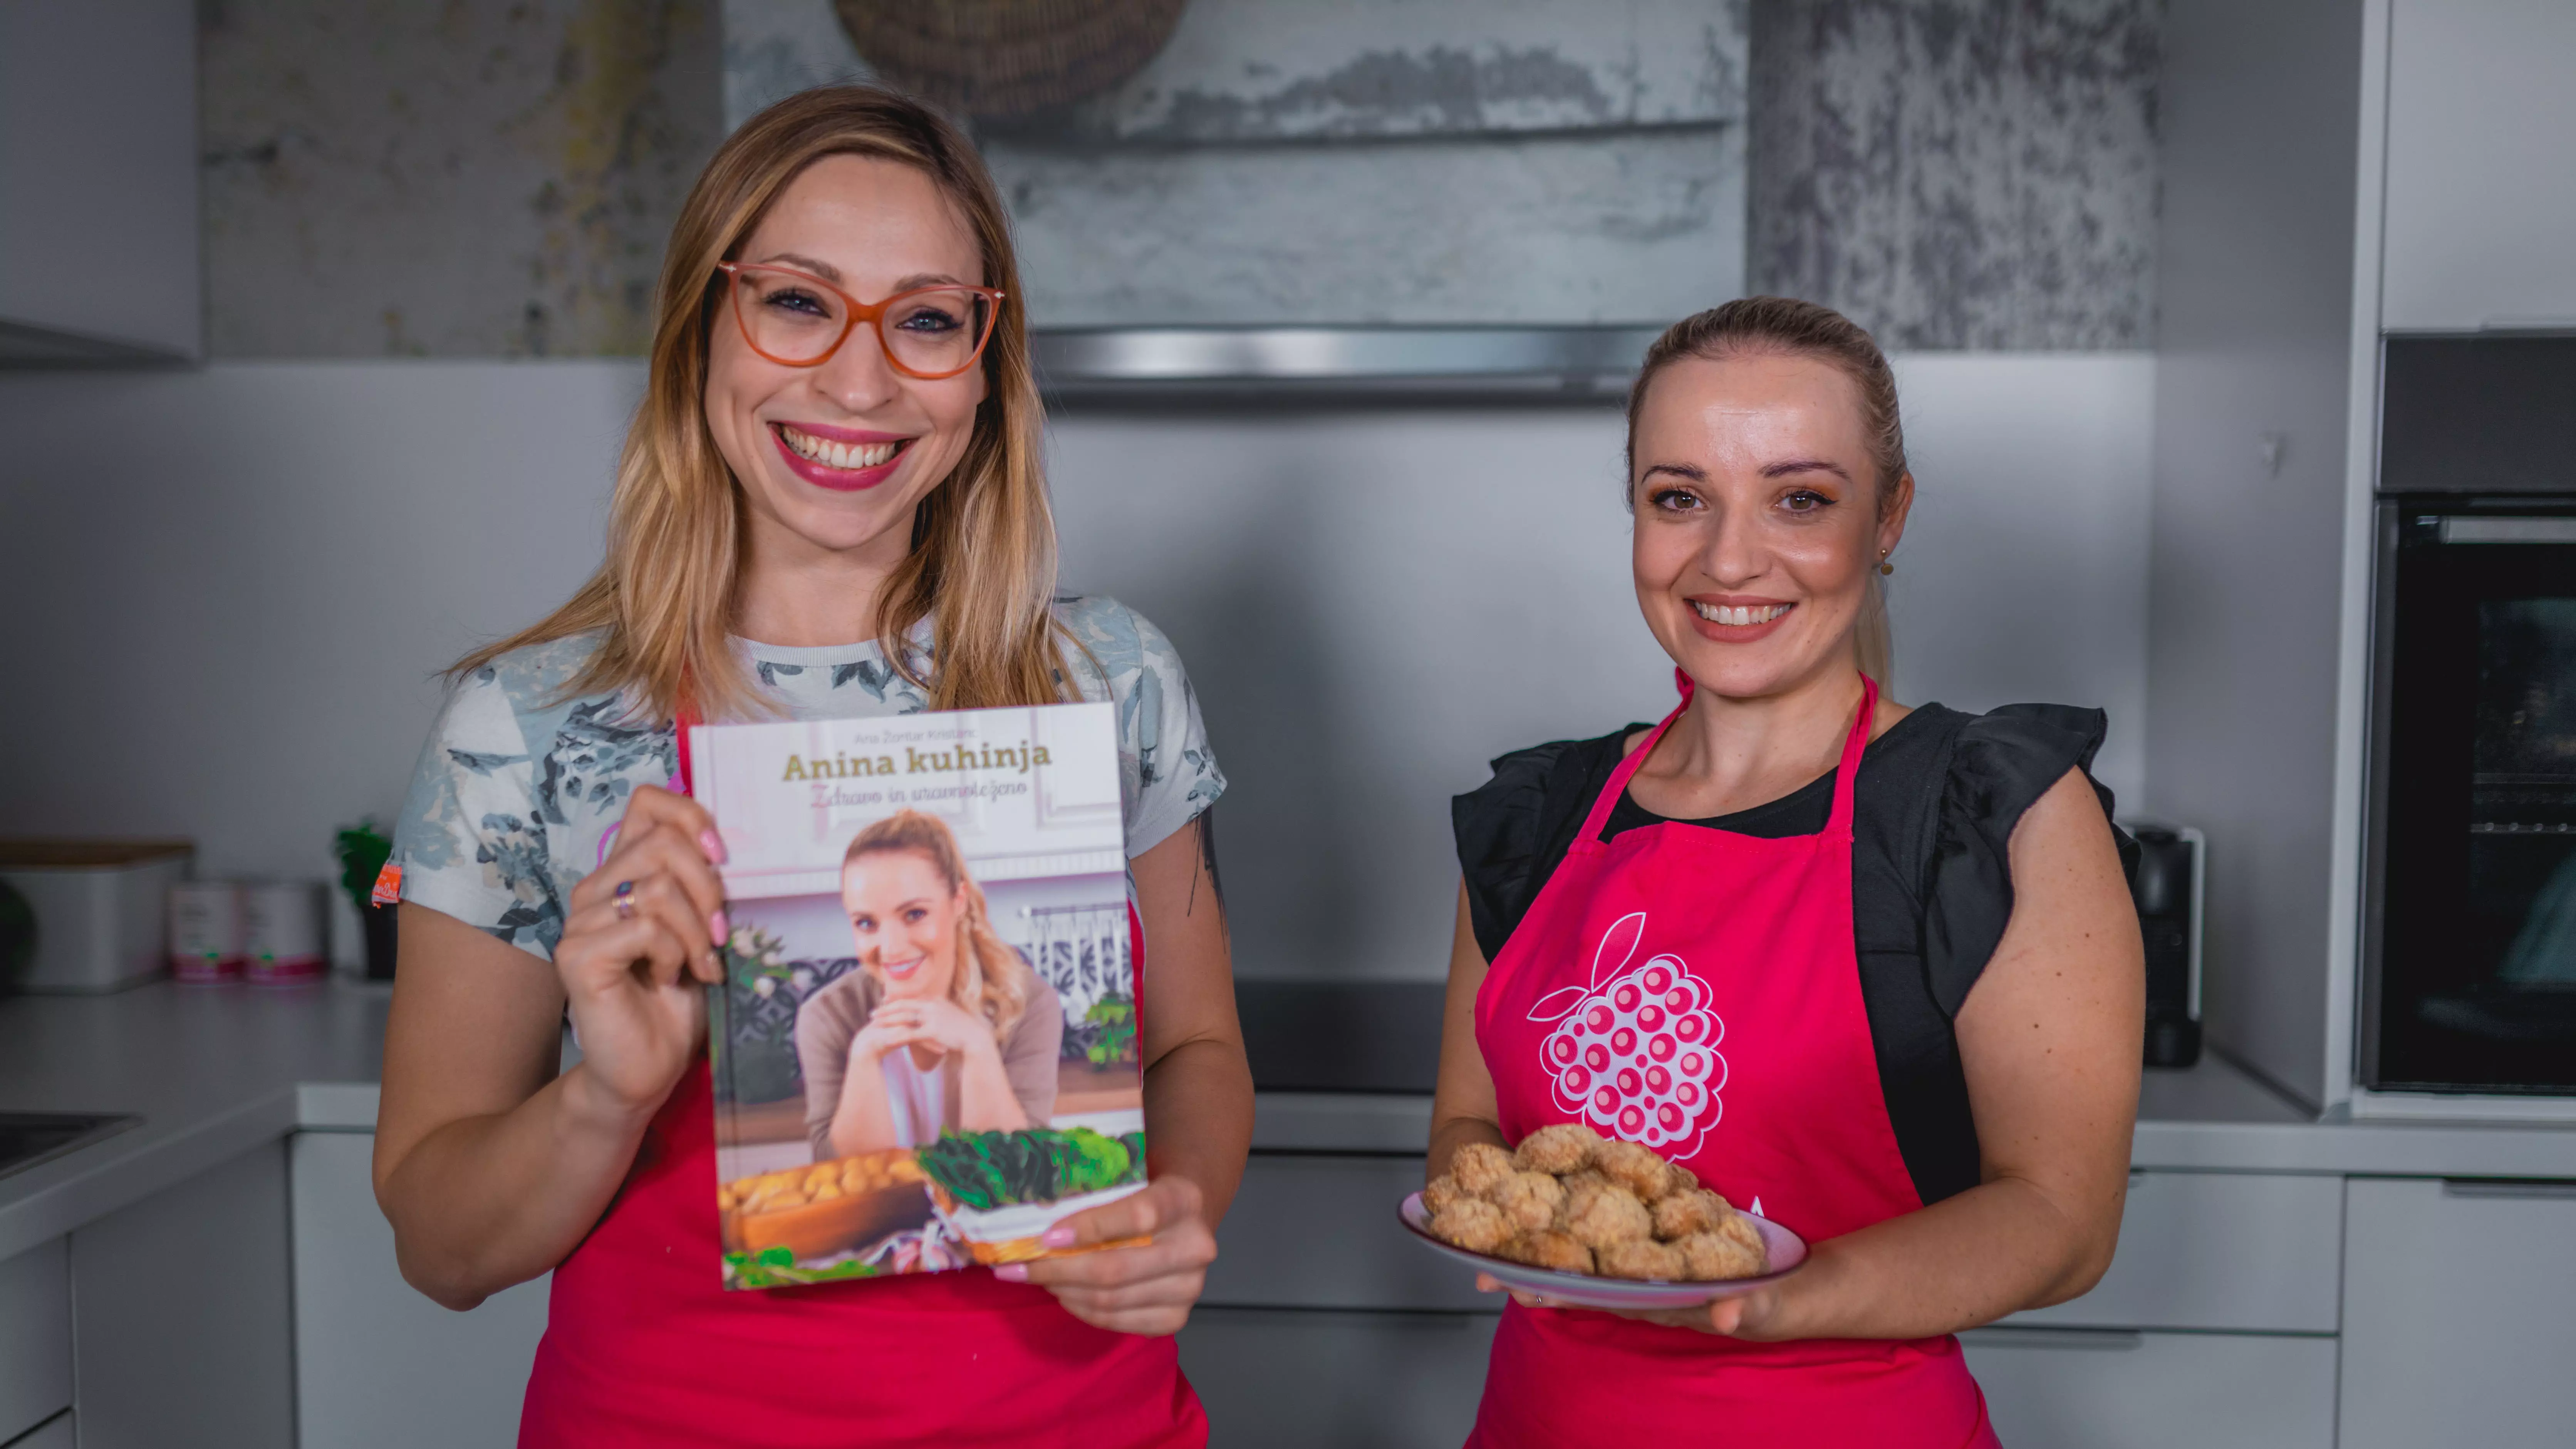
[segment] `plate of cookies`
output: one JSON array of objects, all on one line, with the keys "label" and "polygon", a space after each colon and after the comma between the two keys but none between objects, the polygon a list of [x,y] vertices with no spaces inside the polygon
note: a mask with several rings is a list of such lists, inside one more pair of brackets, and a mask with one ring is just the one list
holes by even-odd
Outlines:
[{"label": "plate of cookies", "polygon": [[1559,1305],[1617,1309],[1685,1308],[1711,1303],[1777,1281],[1805,1261],[1807,1245],[1792,1231],[1734,1207],[1682,1167],[1637,1144],[1602,1138],[1585,1125],[1555,1124],[1532,1132],[1512,1151],[1490,1143],[1469,1144],[1454,1155],[1449,1172],[1402,1202],[1400,1220],[1430,1247],[1486,1273],[1508,1288]]}]

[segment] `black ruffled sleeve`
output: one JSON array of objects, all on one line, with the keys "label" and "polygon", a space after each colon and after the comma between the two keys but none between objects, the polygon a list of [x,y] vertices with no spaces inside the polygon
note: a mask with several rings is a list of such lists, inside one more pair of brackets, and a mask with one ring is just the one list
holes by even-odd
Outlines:
[{"label": "black ruffled sleeve", "polygon": [[1453,798],[1452,819],[1472,928],[1487,961],[1492,961],[1524,915],[1620,756],[1618,746],[1640,726],[1632,725],[1594,740],[1557,741],[1509,753],[1492,761],[1493,778],[1474,791]]},{"label": "black ruffled sleeve", "polygon": [[[1937,814],[1925,885],[1925,966],[1937,1005],[1953,1018],[1995,951],[2015,903],[2009,865],[2010,835],[2029,807],[2071,769],[2087,770],[2107,733],[2107,717],[2102,710],[2043,704],[2015,704],[1968,720],[1953,748]],[[2114,828],[2125,868],[2133,871],[2136,845]],[[2097,780],[2091,782],[2107,817],[2115,818],[2113,793]]]}]

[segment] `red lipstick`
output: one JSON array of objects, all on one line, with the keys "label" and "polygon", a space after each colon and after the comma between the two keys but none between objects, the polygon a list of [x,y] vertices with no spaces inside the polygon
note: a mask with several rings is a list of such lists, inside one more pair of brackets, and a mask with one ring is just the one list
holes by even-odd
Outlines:
[{"label": "red lipstick", "polygon": [[[889,479],[900,465],[912,439],[906,435],[799,422],[794,424],[769,423],[774,444],[790,470],[808,482],[833,491],[851,492],[869,489]],[[806,457],[789,444],[782,429],[792,426],[798,433],[831,442],[857,446],[892,443],[898,445],[886,462],[863,468],[839,468]]]}]

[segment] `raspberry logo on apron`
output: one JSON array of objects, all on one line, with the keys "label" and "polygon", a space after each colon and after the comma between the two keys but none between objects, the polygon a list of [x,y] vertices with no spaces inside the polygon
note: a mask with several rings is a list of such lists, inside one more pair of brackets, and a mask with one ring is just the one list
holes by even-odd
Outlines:
[{"label": "raspberry logo on apron", "polygon": [[1609,1135],[1653,1148],[1672,1160],[1696,1156],[1706,1132],[1720,1120],[1727,1064],[1716,1048],[1724,1033],[1723,1023],[1709,1008],[1711,991],[1678,956],[1662,953],[1630,968],[1643,933],[1647,914],[1639,910],[1620,918],[1607,929],[1597,950],[1588,987],[1564,987],[1541,998],[1529,1012],[1530,1021],[1558,1023],[1541,1044],[1543,1068],[1553,1081],[1556,1105]]}]

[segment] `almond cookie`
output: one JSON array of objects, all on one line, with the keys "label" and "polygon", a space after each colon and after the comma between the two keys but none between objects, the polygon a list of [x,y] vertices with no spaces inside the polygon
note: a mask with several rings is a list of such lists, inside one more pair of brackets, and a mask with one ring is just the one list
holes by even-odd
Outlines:
[{"label": "almond cookie", "polygon": [[1617,1242],[1599,1250],[1596,1256],[1598,1271],[1603,1275],[1617,1278],[1679,1280],[1685,1276],[1686,1261],[1683,1252],[1673,1245],[1640,1239]]},{"label": "almond cookie", "polygon": [[[1650,1149],[1637,1144],[1620,1141],[1605,1141],[1592,1155],[1592,1165],[1615,1182],[1628,1189],[1642,1202],[1651,1202],[1664,1196],[1675,1186],[1676,1173],[1666,1161]],[[1696,1186],[1695,1179],[1678,1185]]]},{"label": "almond cookie", "polygon": [[1515,1163],[1524,1170],[1563,1175],[1583,1168],[1603,1140],[1589,1127],[1580,1123],[1560,1123],[1538,1129],[1524,1138],[1515,1151]]},{"label": "almond cookie", "polygon": [[1422,1205],[1426,1214],[1434,1216],[1456,1202],[1472,1196],[1460,1187],[1453,1174],[1444,1174],[1425,1185],[1421,1195]]},{"label": "almond cookie", "polygon": [[1672,1245],[1684,1260],[1684,1276],[1694,1280],[1709,1281],[1757,1276],[1765,1271],[1765,1257],[1758,1247],[1748,1250],[1737,1237],[1718,1232],[1702,1232],[1687,1236]]},{"label": "almond cookie", "polygon": [[1486,1193],[1485,1198],[1500,1208],[1520,1231],[1547,1230],[1555,1221],[1565,1192],[1556,1179],[1544,1172],[1520,1171],[1505,1178]]},{"label": "almond cookie", "polygon": [[1447,1242],[1475,1253],[1492,1253],[1514,1236],[1513,1226],[1498,1207],[1481,1199],[1469,1198],[1457,1201],[1431,1219],[1429,1226],[1432,1233]]},{"label": "almond cookie", "polygon": [[1733,1211],[1720,1195],[1701,1188],[1691,1188],[1669,1194],[1652,1204],[1655,1237],[1668,1241],[1677,1240],[1697,1233],[1715,1231]]},{"label": "almond cookie", "polygon": [[1564,1229],[1596,1253],[1613,1243],[1636,1240],[1651,1240],[1652,1218],[1646,1206],[1633,1194],[1614,1183],[1584,1186],[1567,1195],[1563,1219]]},{"label": "almond cookie", "polygon": [[1497,1144],[1477,1142],[1460,1147],[1450,1161],[1450,1172],[1459,1187],[1480,1197],[1515,1170],[1510,1153]]},{"label": "almond cookie", "polygon": [[1557,1271],[1590,1274],[1595,1270],[1593,1253],[1568,1233],[1555,1230],[1540,1230],[1522,1234],[1505,1244],[1498,1255],[1524,1264]]}]

